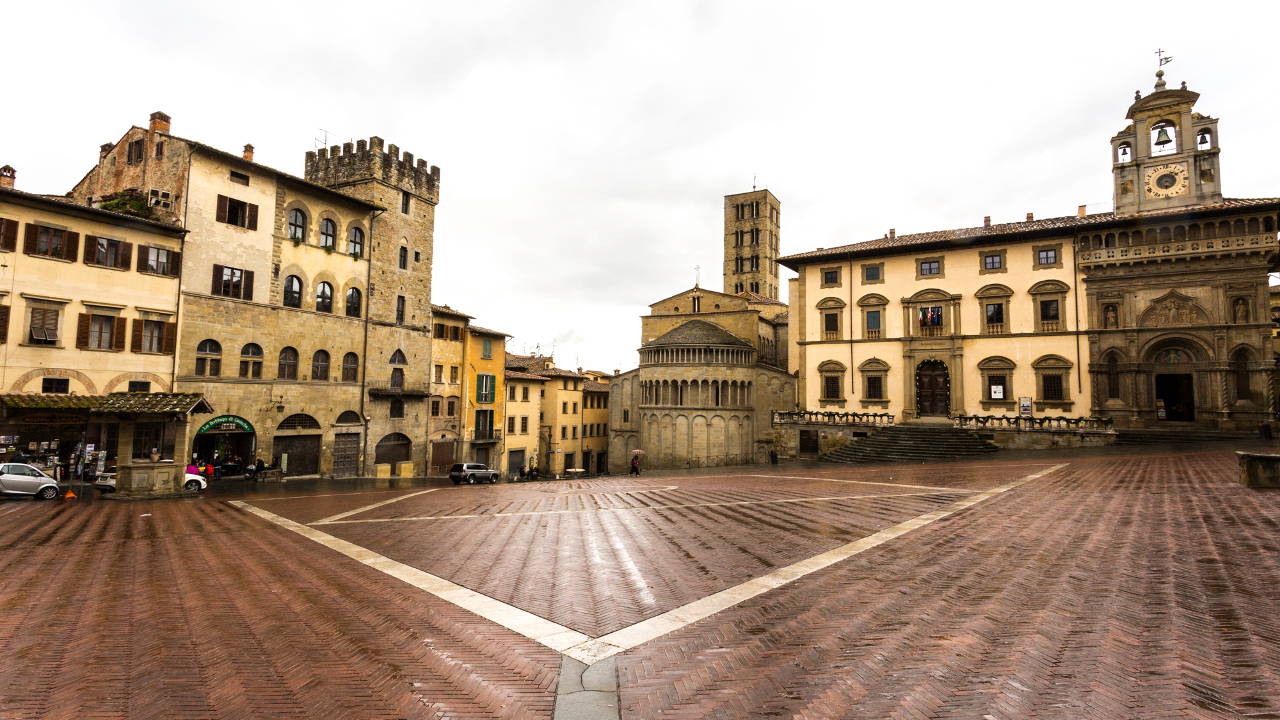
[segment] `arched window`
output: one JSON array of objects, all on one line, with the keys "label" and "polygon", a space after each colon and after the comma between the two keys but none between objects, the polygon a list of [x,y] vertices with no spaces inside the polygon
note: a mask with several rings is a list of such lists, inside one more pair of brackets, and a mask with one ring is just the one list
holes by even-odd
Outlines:
[{"label": "arched window", "polygon": [[280,422],[277,429],[280,430],[320,429],[320,424],[313,416],[303,413],[297,413],[289,416]]},{"label": "arched window", "polygon": [[398,263],[400,269],[407,269],[408,265],[408,248],[402,245],[399,249]]},{"label": "arched window", "polygon": [[1231,370],[1234,380],[1236,397],[1237,401],[1251,400],[1252,392],[1249,365],[1251,358],[1251,354],[1247,348],[1241,348],[1233,354],[1231,361]]},{"label": "arched window", "polygon": [[288,237],[292,240],[301,241],[305,240],[306,220],[306,215],[301,209],[292,209],[288,215]]},{"label": "arched window", "polygon": [[242,378],[260,378],[261,374],[263,357],[263,350],[257,343],[248,343],[242,347],[239,369],[239,376]]},{"label": "arched window", "polygon": [[195,375],[215,377],[220,376],[221,356],[221,346],[216,340],[206,339],[198,344],[195,368]]},{"label": "arched window", "polygon": [[1120,375],[1117,356],[1114,353],[1108,356],[1106,364],[1107,386],[1107,399],[1118,399],[1121,397],[1120,384]]},{"label": "arched window", "polygon": [[347,253],[355,257],[362,257],[364,248],[364,231],[358,227],[354,227],[349,230],[348,237]]},{"label": "arched window", "polygon": [[405,404],[403,400],[397,398],[391,400],[389,410],[389,417],[394,419],[405,418]]},{"label": "arched window", "polygon": [[1151,156],[1161,156],[1176,153],[1178,149],[1177,127],[1171,122],[1167,121],[1162,121],[1153,125],[1150,130]]},{"label": "arched window", "polygon": [[336,224],[330,219],[325,218],[320,224],[320,246],[323,248],[334,248],[336,240],[337,228]]},{"label": "arched window", "polygon": [[407,365],[407,360],[405,355],[401,350],[397,349],[392,355],[389,361],[390,364],[395,365]]},{"label": "arched window", "polygon": [[390,380],[390,388],[398,390],[404,388],[404,369],[397,367],[392,369]]},{"label": "arched window", "polygon": [[342,382],[358,382],[359,362],[357,354],[349,352],[344,355],[342,367]]},{"label": "arched window", "polygon": [[1206,150],[1212,148],[1212,133],[1207,129],[1202,129],[1197,132],[1196,141],[1196,146],[1198,150]]},{"label": "arched window", "polygon": [[300,308],[302,300],[302,283],[299,277],[295,275],[289,275],[286,279],[284,285],[283,300],[283,304],[288,307]]},{"label": "arched window", "polygon": [[279,352],[278,375],[278,379],[297,380],[298,353],[297,350],[291,347],[285,347]]},{"label": "arched window", "polygon": [[347,292],[345,298],[345,314],[349,317],[361,317],[362,310],[361,306],[362,300],[362,295],[359,289],[355,288],[350,288]]},{"label": "arched window", "polygon": [[317,285],[316,300],[316,311],[328,313],[332,312],[333,296],[333,292],[332,285],[327,282],[321,282]]},{"label": "arched window", "polygon": [[845,399],[844,382],[845,366],[839,362],[830,360],[822,363],[817,368],[821,378],[820,393],[820,405],[834,403],[843,405]]},{"label": "arched window", "polygon": [[349,410],[341,413],[336,419],[335,424],[340,425],[354,425],[363,424],[360,415],[354,411]]},{"label": "arched window", "polygon": [[315,381],[328,381],[329,377],[330,357],[329,353],[324,350],[318,350],[313,355],[311,379]]}]

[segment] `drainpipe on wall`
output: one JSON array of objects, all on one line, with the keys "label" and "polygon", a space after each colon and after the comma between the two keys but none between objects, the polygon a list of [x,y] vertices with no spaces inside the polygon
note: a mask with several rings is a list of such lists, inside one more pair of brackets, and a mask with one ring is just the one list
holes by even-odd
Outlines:
[{"label": "drainpipe on wall", "polygon": [[[1080,323],[1079,294],[1079,277],[1078,248],[1073,240],[1072,248],[1073,264],[1073,304],[1075,316],[1075,331],[1074,335],[1076,355],[1077,385],[1077,395],[1083,394],[1081,359],[1082,355],[1080,347],[1080,334],[1082,330]],[[1089,397],[1090,408],[1092,408],[1093,398]]]},{"label": "drainpipe on wall", "polygon": [[360,466],[360,476],[367,477],[368,452],[370,443],[369,430],[370,421],[366,413],[366,405],[369,332],[369,318],[372,308],[371,273],[373,261],[373,246],[375,241],[374,226],[376,219],[385,210],[375,210],[370,215],[366,264],[366,293],[363,317],[363,341],[360,368],[360,389],[359,410],[364,430]]}]

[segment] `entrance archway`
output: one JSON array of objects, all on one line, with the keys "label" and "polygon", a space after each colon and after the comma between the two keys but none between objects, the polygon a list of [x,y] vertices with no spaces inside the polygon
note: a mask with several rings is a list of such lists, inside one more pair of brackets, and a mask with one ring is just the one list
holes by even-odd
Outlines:
[{"label": "entrance archway", "polygon": [[942,361],[928,360],[918,364],[916,372],[916,388],[917,416],[924,417],[950,416],[950,385],[948,368]]},{"label": "entrance archway", "polygon": [[1195,370],[1199,355],[1194,347],[1183,343],[1166,343],[1151,354],[1151,369],[1156,420],[1170,422],[1188,422],[1196,420],[1196,404]]},{"label": "entrance archway", "polygon": [[234,415],[221,415],[208,420],[197,429],[192,448],[192,457],[205,461],[230,462],[239,457],[242,463],[252,462],[256,457],[256,435],[253,425],[242,417]]},{"label": "entrance archway", "polygon": [[406,435],[399,433],[390,433],[382,438],[375,446],[375,464],[394,464],[411,460],[412,454],[412,441]]}]

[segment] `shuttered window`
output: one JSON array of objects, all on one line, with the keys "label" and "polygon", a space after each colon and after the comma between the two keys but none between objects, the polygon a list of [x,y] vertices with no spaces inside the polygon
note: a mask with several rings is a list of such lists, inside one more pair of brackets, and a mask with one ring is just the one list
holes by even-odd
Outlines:
[{"label": "shuttered window", "polygon": [[139,246],[138,253],[137,270],[141,272],[176,277],[180,274],[181,262],[181,253],[163,248],[147,246]]},{"label": "shuttered window", "polygon": [[132,264],[132,244],[108,238],[87,235],[85,239],[84,258],[85,263],[91,265],[121,269],[129,269]]},{"label": "shuttered window", "polygon": [[12,251],[16,250],[16,246],[18,231],[18,223],[16,220],[0,218],[0,251]]},{"label": "shuttered window", "polygon": [[217,195],[216,221],[252,230],[257,230],[258,208],[256,204],[249,203],[222,195]]},{"label": "shuttered window", "polygon": [[45,345],[56,345],[58,340],[58,332],[59,310],[48,308],[31,308],[30,313],[29,340],[30,344]]},{"label": "shuttered window", "polygon": [[253,282],[254,272],[215,264],[213,268],[211,294],[227,297],[252,300],[253,294]]},{"label": "shuttered window", "polygon": [[67,260],[74,260],[78,254],[79,234],[62,229],[36,225],[28,223],[25,230],[24,249],[25,254]]}]

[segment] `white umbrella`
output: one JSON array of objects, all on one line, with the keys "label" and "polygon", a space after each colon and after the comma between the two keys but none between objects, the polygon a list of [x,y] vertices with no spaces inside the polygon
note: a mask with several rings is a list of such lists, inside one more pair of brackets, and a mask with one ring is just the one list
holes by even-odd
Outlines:
[{"label": "white umbrella", "polygon": [[640,449],[637,449],[633,450],[633,455],[644,455],[645,451]]}]

